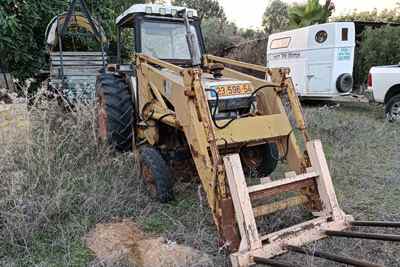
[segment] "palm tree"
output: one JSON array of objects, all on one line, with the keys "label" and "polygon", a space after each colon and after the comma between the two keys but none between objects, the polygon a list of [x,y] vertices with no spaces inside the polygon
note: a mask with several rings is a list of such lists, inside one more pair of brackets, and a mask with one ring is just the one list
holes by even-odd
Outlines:
[{"label": "palm tree", "polygon": [[300,5],[302,4],[295,4],[288,9],[290,25],[296,28],[308,26],[327,22],[332,13],[335,8],[334,3],[330,0],[326,0],[325,5],[321,5],[318,0],[308,0],[307,4]]}]

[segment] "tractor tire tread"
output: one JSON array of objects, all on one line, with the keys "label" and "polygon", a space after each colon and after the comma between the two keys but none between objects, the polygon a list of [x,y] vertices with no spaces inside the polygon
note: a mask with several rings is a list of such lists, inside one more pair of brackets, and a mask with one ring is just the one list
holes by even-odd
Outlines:
[{"label": "tractor tire tread", "polygon": [[101,73],[98,78],[96,88],[98,94],[103,94],[105,99],[105,106],[107,114],[108,127],[108,143],[116,149],[117,151],[124,152],[128,151],[132,149],[132,133],[134,125],[134,115],[133,117],[134,108],[128,86],[124,80],[116,75],[108,73]]},{"label": "tractor tire tread", "polygon": [[174,200],[174,196],[173,189],[174,182],[170,168],[166,162],[163,158],[161,154],[157,149],[150,146],[143,146],[139,149],[140,151],[141,163],[146,165],[151,171],[155,181],[158,198],[161,203],[167,203]]}]

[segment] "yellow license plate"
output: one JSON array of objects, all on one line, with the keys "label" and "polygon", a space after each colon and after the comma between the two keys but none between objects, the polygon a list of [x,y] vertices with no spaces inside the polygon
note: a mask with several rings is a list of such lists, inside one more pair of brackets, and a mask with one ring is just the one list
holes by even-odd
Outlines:
[{"label": "yellow license plate", "polygon": [[235,85],[223,85],[217,86],[216,92],[217,91],[219,97],[233,96],[236,95],[249,94],[252,92],[252,88],[251,88],[250,84],[239,84]]}]

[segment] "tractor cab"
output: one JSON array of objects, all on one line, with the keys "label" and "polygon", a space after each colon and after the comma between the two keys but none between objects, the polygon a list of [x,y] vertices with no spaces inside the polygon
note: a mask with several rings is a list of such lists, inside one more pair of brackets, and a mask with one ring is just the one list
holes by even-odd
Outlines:
[{"label": "tractor cab", "polygon": [[[255,99],[251,93],[254,91],[254,87],[250,81],[243,81],[222,76],[222,72],[224,68],[224,64],[209,64],[205,58],[206,51],[199,18],[196,10],[183,7],[151,4],[138,4],[132,6],[117,18],[118,38],[118,47],[117,52],[119,72],[129,71],[133,71],[131,64],[121,64],[123,61],[124,42],[127,38],[129,42],[134,39],[134,47],[131,47],[130,52],[146,56],[167,62],[180,67],[200,67],[203,71],[201,80],[209,101],[209,105],[213,111],[213,120],[231,119],[249,112],[251,105]],[[167,70],[162,70],[169,76],[175,75]],[[174,78],[178,80],[182,78],[178,77]]]},{"label": "tractor cab", "polygon": [[[118,62],[122,64],[122,50],[125,48],[123,43],[124,39],[133,40],[133,46],[129,52],[140,53],[181,66],[187,66],[191,64],[191,59],[193,56],[199,58],[205,53],[205,47],[200,25],[200,21],[197,15],[197,11],[183,7],[149,4],[137,4],[132,6],[117,18],[118,54]],[[190,55],[192,53],[186,38],[188,30],[189,29],[193,37],[194,51],[195,55]],[[185,15],[186,21],[190,24],[185,26]]]}]

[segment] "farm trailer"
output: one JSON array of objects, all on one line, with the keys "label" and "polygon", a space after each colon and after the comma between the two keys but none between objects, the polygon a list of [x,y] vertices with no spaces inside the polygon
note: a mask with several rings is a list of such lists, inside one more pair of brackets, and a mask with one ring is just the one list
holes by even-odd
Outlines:
[{"label": "farm trailer", "polygon": [[[106,66],[108,59],[105,49],[107,42],[104,30],[98,21],[92,17],[84,0],[74,0],[70,2],[68,11],[53,18],[47,26],[45,35],[47,48],[50,62],[50,70],[49,91],[57,95],[64,105],[68,106],[73,105],[73,102],[78,100],[86,102],[95,100],[95,91],[96,77],[99,71]],[[100,45],[100,51],[89,51],[81,50],[65,51],[64,42],[67,33],[74,38],[81,36],[91,35],[96,42]],[[82,12],[75,10],[79,5]],[[72,28],[76,32],[68,32]]]}]

